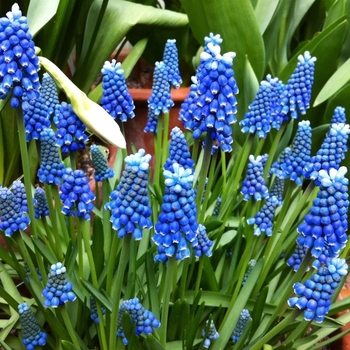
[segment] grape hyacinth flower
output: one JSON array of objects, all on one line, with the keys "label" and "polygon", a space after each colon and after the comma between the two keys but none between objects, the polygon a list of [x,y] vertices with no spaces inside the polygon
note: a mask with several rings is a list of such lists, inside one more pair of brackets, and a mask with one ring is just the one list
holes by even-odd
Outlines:
[{"label": "grape hyacinth flower", "polygon": [[34,197],[35,201],[34,204],[35,218],[38,219],[43,216],[47,216],[50,215],[48,204],[45,192],[42,188],[38,187],[35,190]]},{"label": "grape hyacinth flower", "polygon": [[49,112],[44,99],[39,92],[38,98],[33,99],[29,100],[26,93],[23,93],[22,104],[23,116],[26,135],[26,141],[30,141],[32,139],[38,140],[40,138],[40,134],[45,128],[49,128],[51,125],[49,118]]},{"label": "grape hyacinth flower", "polygon": [[[299,268],[309,248],[304,246],[297,243],[296,246],[295,250],[291,257],[287,260],[287,265],[293,268],[294,271],[298,271]],[[307,269],[308,272],[309,268],[309,266]]]},{"label": "grape hyacinth flower", "polygon": [[278,205],[281,206],[282,206],[283,202],[284,186],[284,179],[280,179],[279,177],[276,177],[272,187],[270,191],[269,192],[271,197],[274,196],[276,196],[278,200]]},{"label": "grape hyacinth flower", "polygon": [[331,124],[330,128],[320,148],[315,156],[311,157],[310,161],[305,165],[304,170],[304,176],[313,180],[315,180],[315,184],[319,186],[320,184],[317,178],[321,169],[328,171],[330,168],[339,169],[341,161],[345,158],[345,154],[348,149],[347,145],[348,141],[348,136],[350,133],[350,129],[348,124],[341,124]]},{"label": "grape hyacinth flower", "polygon": [[[202,337],[205,337],[203,347],[205,348],[209,348],[211,344],[212,341],[217,339],[219,338],[219,334],[216,329],[214,322],[211,320],[208,331],[207,329],[203,329],[202,332]],[[206,323],[206,327],[208,327],[208,320]]]},{"label": "grape hyacinth flower", "polygon": [[[24,261],[25,276],[26,274],[25,280],[26,278],[26,282],[30,283],[29,275],[30,277],[32,274],[27,263],[25,262]],[[35,269],[39,280],[41,281],[42,280],[42,276],[40,271],[38,267],[35,268]]]},{"label": "grape hyacinth flower", "polygon": [[157,134],[158,119],[158,116],[153,109],[149,108],[148,109],[148,118],[147,123],[144,129],[144,132],[147,133],[149,132]]},{"label": "grape hyacinth flower", "polygon": [[151,215],[151,209],[149,205],[148,192],[148,171],[151,158],[150,154],[145,154],[145,150],[141,149],[136,153],[126,157],[125,160],[125,168],[122,174],[122,177],[118,185],[116,190],[111,192],[110,197],[113,200],[105,204],[105,208],[111,211],[111,220],[113,229],[117,231],[118,237],[122,238],[129,234],[136,240],[142,239],[142,229],[149,229],[153,227],[151,220],[149,219]]},{"label": "grape hyacinth flower", "polygon": [[307,321],[315,320],[318,324],[324,321],[325,316],[328,312],[332,301],[331,300],[334,292],[340,284],[342,277],[347,275],[348,269],[345,259],[333,258],[326,262],[325,265],[320,267],[304,284],[299,282],[295,283],[293,287],[297,296],[289,299],[288,303],[290,307],[296,307],[301,310],[304,310],[304,319]]},{"label": "grape hyacinth flower", "polygon": [[218,216],[219,214],[220,209],[222,201],[222,199],[223,198],[219,197],[217,199],[213,213],[213,216]]},{"label": "grape hyacinth flower", "polygon": [[286,179],[289,177],[288,176],[287,172],[283,170],[282,166],[290,156],[292,151],[290,147],[286,147],[282,152],[280,156],[277,160],[277,161],[272,164],[269,170],[269,175],[274,174],[280,179]]},{"label": "grape hyacinth flower", "polygon": [[17,3],[15,3],[5,17],[0,18],[0,99],[5,99],[12,90],[12,95],[10,103],[13,108],[20,107],[20,101],[25,91],[28,100],[36,99],[39,95],[40,84],[38,72],[40,68],[39,64],[39,60],[35,52],[34,43],[31,35],[28,30],[28,20],[21,12]]},{"label": "grape hyacinth flower", "polygon": [[113,58],[112,62],[106,61],[101,71],[103,75],[102,81],[103,95],[101,99],[101,106],[114,118],[124,122],[135,117],[134,109],[135,109],[134,103],[127,87],[124,76],[124,71],[121,67],[121,63],[117,62]]},{"label": "grape hyacinth flower", "polygon": [[160,323],[152,312],[144,308],[137,297],[133,299],[125,300],[120,304],[118,316],[117,335],[122,338],[124,345],[128,345],[128,341],[125,336],[122,324],[123,315],[126,311],[130,316],[132,325],[135,326],[135,334],[139,335],[144,332],[147,335],[152,333],[154,328],[160,328]]},{"label": "grape hyacinth flower", "polygon": [[195,255],[199,259],[202,255],[206,255],[208,257],[212,256],[212,252],[211,248],[213,244],[213,242],[209,239],[207,235],[206,228],[204,225],[199,224],[198,226],[197,235],[198,244],[194,247]]},{"label": "grape hyacinth flower", "polygon": [[58,263],[51,265],[50,271],[48,275],[48,280],[46,286],[42,291],[42,295],[45,299],[44,300],[44,307],[51,307],[55,308],[63,305],[69,301],[73,301],[76,299],[76,295],[72,291],[72,283],[66,281],[66,268],[59,261]]},{"label": "grape hyacinth flower", "polygon": [[107,160],[105,156],[97,145],[91,145],[90,149],[90,153],[93,165],[95,169],[95,171],[94,176],[96,181],[102,181],[106,179],[110,178],[114,176],[114,172],[113,169],[109,168]]},{"label": "grape hyacinth flower", "polygon": [[21,230],[25,230],[30,222],[29,217],[24,214],[21,210],[21,205],[13,193],[9,189],[5,187],[0,187],[0,214],[1,212],[0,221],[0,230],[4,231],[6,236],[12,236],[16,231]]},{"label": "grape hyacinth flower", "polygon": [[309,121],[302,121],[298,123],[298,128],[291,147],[291,151],[288,157],[285,158],[284,162],[281,166],[286,175],[299,186],[301,185],[303,181],[302,177],[304,172],[303,170],[306,164],[310,161],[311,147],[311,129]]},{"label": "grape hyacinth flower", "polygon": [[347,241],[347,236],[346,232],[348,228],[347,215],[349,205],[348,194],[348,179],[344,177],[347,171],[346,167],[341,167],[337,170],[332,168],[328,171],[320,170],[318,179],[320,183],[320,187],[317,196],[314,200],[309,212],[305,217],[303,222],[299,225],[298,230],[301,236],[297,240],[298,244],[311,249],[312,256],[318,258],[324,250],[328,250],[328,256],[333,257],[337,257],[340,251],[345,245]]},{"label": "grape hyacinth flower", "polygon": [[191,156],[190,150],[184,135],[180,128],[174,127],[170,133],[171,139],[169,149],[169,156],[165,162],[164,169],[171,171],[171,168],[174,163],[178,163],[180,165],[185,169],[190,168],[194,171],[194,162]]},{"label": "grape hyacinth flower", "polygon": [[345,108],[339,106],[335,108],[330,124],[346,124],[346,119]]},{"label": "grape hyacinth flower", "polygon": [[183,102],[180,107],[179,116],[179,118],[186,129],[191,129],[192,121],[192,114],[196,106],[195,104],[198,97],[196,92],[198,87],[196,78],[192,77],[192,82],[194,82],[190,85],[190,89],[189,93]]},{"label": "grape hyacinth flower", "polygon": [[267,236],[271,236],[273,232],[272,228],[274,215],[277,208],[280,204],[279,199],[275,196],[271,196],[266,199],[266,202],[259,212],[252,218],[247,218],[247,223],[250,225],[257,225],[254,229],[254,235],[260,236],[262,232],[265,232]]},{"label": "grape hyacinth flower", "polygon": [[59,114],[54,117],[54,121],[57,127],[56,137],[57,139],[56,143],[61,149],[63,153],[68,153],[71,151],[76,151],[85,148],[85,144],[89,138],[85,133],[86,127],[83,123],[73,111],[72,106],[66,102],[62,102],[59,108]]},{"label": "grape hyacinth flower", "polygon": [[170,87],[168,80],[168,68],[164,62],[160,61],[155,63],[155,66],[153,78],[152,94],[148,101],[149,108],[153,110],[155,115],[159,116],[162,113],[167,113],[174,104],[175,103],[171,100]]},{"label": "grape hyacinth flower", "polygon": [[[93,323],[99,324],[100,320],[99,319],[97,309],[96,300],[91,294],[90,296],[90,318],[95,322]],[[106,310],[103,306],[102,308],[102,314],[104,315],[106,312]]]},{"label": "grape hyacinth flower", "polygon": [[232,339],[234,342],[238,342],[239,338],[241,337],[248,322],[250,318],[250,314],[248,310],[247,309],[243,309],[240,314],[239,318],[232,335]]},{"label": "grape hyacinth flower", "polygon": [[55,134],[53,130],[49,128],[42,130],[40,136],[41,154],[40,158],[41,158],[40,166],[38,170],[37,175],[40,181],[44,183],[51,184],[59,185],[61,183],[61,179],[64,173],[64,165],[61,161],[58,149],[56,145],[56,139]]},{"label": "grape hyacinth flower", "polygon": [[161,207],[161,213],[159,214],[158,221],[155,226],[155,233],[152,238],[154,242],[158,247],[158,253],[155,257],[155,261],[167,262],[168,258],[174,256],[176,260],[182,260],[190,256],[190,251],[187,245],[186,240],[194,249],[198,243],[197,235],[198,225],[196,219],[195,190],[193,188],[193,182],[194,178],[191,168],[185,169],[177,163],[173,163],[172,171],[164,170],[165,184],[165,194],[163,197],[163,203]]},{"label": "grape hyacinth flower", "polygon": [[44,346],[46,343],[47,333],[41,331],[38,323],[33,312],[26,302],[18,305],[18,309],[20,320],[22,332],[22,342],[26,347],[27,350],[32,350],[38,346]]},{"label": "grape hyacinth flower", "polygon": [[60,103],[59,101],[57,89],[56,85],[54,81],[48,73],[44,73],[43,76],[42,81],[41,96],[43,99],[48,111],[49,115],[57,115],[59,112]]},{"label": "grape hyacinth flower", "polygon": [[253,259],[249,261],[248,268],[243,278],[242,285],[245,285],[246,282],[255,265],[256,265],[256,260]]},{"label": "grape hyacinth flower", "polygon": [[201,60],[200,69],[193,80],[195,85],[197,85],[193,100],[187,111],[183,109],[180,118],[186,128],[192,130],[194,139],[198,139],[204,133],[208,133],[213,143],[213,148],[216,149],[220,147],[223,152],[232,152],[232,133],[231,124],[236,122],[235,114],[237,110],[236,106],[237,102],[235,96],[238,92],[238,88],[234,76],[234,72],[232,68],[233,60],[235,56],[235,52],[230,52],[220,55],[221,47],[209,42],[207,46],[210,53],[203,51],[201,54]]},{"label": "grape hyacinth flower", "polygon": [[266,159],[261,156],[257,156],[255,160],[253,155],[249,155],[249,161],[245,180],[243,180],[243,185],[241,191],[243,195],[243,200],[248,201],[252,196],[257,202],[264,198],[267,198],[269,195],[268,189],[265,183],[263,176],[264,169],[263,168],[263,159]]},{"label": "grape hyacinth flower", "polygon": [[90,220],[90,214],[94,207],[93,200],[94,202],[95,196],[93,192],[92,192],[88,183],[89,181],[82,170],[76,170],[74,171],[70,168],[66,168],[65,172],[62,178],[63,182],[60,188],[60,198],[63,204],[61,212],[67,216],[76,216],[85,220]]},{"label": "grape hyacinth flower", "polygon": [[20,206],[20,208],[21,212],[26,213],[28,213],[28,205],[25,187],[23,183],[19,180],[15,180],[12,184],[11,188],[12,192],[16,198],[17,202]]},{"label": "grape hyacinth flower", "polygon": [[182,79],[180,75],[179,68],[178,54],[178,50],[176,46],[176,40],[174,39],[168,39],[166,43],[164,51],[163,60],[164,64],[168,67],[168,79],[171,84],[174,88],[178,89],[182,83]]},{"label": "grape hyacinth flower", "polygon": [[306,114],[306,109],[310,108],[311,91],[314,79],[314,70],[316,58],[310,55],[309,51],[305,51],[304,55],[298,55],[298,64],[289,80],[285,89],[284,96],[282,102],[282,113],[286,114],[290,111],[292,119],[298,119],[297,108],[302,115]]},{"label": "grape hyacinth flower", "polygon": [[221,34],[214,34],[211,32],[208,37],[207,35],[204,39],[204,51],[209,52],[207,53],[212,53],[211,49],[208,46],[208,44],[210,44],[214,45],[219,46],[222,44],[223,40],[220,35]]}]

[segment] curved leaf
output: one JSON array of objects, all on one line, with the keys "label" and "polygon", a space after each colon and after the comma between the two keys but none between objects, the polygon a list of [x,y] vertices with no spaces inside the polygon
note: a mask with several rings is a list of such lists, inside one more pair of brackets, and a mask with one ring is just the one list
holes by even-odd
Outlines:
[{"label": "curved leaf", "polygon": [[279,0],[259,0],[255,8],[255,15],[257,19],[259,26],[261,34],[263,34],[268,26],[276,10],[279,3]]}]

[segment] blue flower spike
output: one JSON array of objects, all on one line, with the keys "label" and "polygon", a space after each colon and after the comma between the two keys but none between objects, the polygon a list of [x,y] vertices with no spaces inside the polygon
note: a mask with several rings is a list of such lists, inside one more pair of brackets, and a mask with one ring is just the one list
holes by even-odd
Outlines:
[{"label": "blue flower spike", "polygon": [[232,335],[232,339],[234,342],[238,342],[239,339],[242,335],[246,326],[247,325],[250,318],[250,314],[248,310],[247,309],[243,309],[240,314],[239,318]]},{"label": "blue flower spike", "polygon": [[176,40],[174,39],[168,39],[166,43],[164,51],[163,60],[164,64],[168,67],[168,79],[171,84],[174,88],[178,89],[182,83],[182,79],[180,75],[179,69],[178,50],[176,44]]},{"label": "blue flower spike", "polygon": [[47,334],[41,331],[39,325],[33,312],[26,302],[18,305],[18,309],[20,320],[22,332],[22,342],[26,347],[27,350],[32,350],[36,347],[43,346],[46,344]]},{"label": "blue flower spike", "polygon": [[60,198],[63,204],[62,209],[62,213],[67,216],[76,216],[85,220],[90,220],[91,214],[94,207],[93,201],[95,200],[95,196],[93,192],[92,192],[88,183],[89,179],[87,178],[82,170],[77,170],[73,171],[71,168],[67,168],[62,178],[63,182],[60,188]]},{"label": "blue flower spike", "polygon": [[71,151],[76,151],[85,148],[85,144],[89,137],[85,134],[86,128],[85,124],[83,123],[73,111],[72,106],[66,102],[62,102],[59,108],[59,114],[54,117],[54,121],[57,127],[56,137],[57,139],[56,145],[60,147],[63,153],[68,153]]},{"label": "blue flower spike", "polygon": [[[95,324],[99,324],[100,322],[98,315],[97,309],[96,300],[91,294],[90,296],[90,317],[94,322]],[[102,314],[104,315],[106,312],[106,308],[102,307]]]},{"label": "blue flower spike", "polygon": [[39,60],[35,52],[34,44],[32,36],[29,32],[28,21],[22,14],[17,3],[12,6],[11,11],[6,14],[7,17],[0,18],[0,99],[5,99],[12,91],[12,95],[10,103],[13,108],[19,107],[22,97],[25,91],[28,101],[39,97],[40,82],[38,72],[40,68],[39,64]]},{"label": "blue flower spike", "polygon": [[248,269],[247,269],[242,282],[242,285],[246,285],[245,284],[249,276],[256,264],[256,260],[252,259],[253,260],[250,260],[248,265]]},{"label": "blue flower spike", "polygon": [[243,185],[241,191],[243,195],[243,200],[248,201],[253,197],[255,201],[260,201],[260,200],[268,197],[269,195],[268,189],[265,182],[263,175],[264,171],[264,162],[265,158],[262,156],[257,156],[255,159],[253,155],[249,155],[249,161],[245,180],[243,180]]},{"label": "blue flower spike", "polygon": [[[24,265],[25,273],[26,277],[25,278],[26,282],[30,283],[29,275],[30,277],[32,274],[27,263],[25,262],[24,261]],[[37,275],[38,278],[41,282],[42,280],[42,276],[40,271],[38,267],[35,268]]]},{"label": "blue flower spike", "polygon": [[206,49],[200,54],[201,62],[196,75],[192,80],[196,86],[195,91],[191,105],[183,106],[180,115],[180,119],[186,128],[193,131],[193,139],[199,139],[203,133],[209,133],[213,143],[213,150],[220,148],[225,152],[232,152],[232,141],[233,143],[231,124],[235,123],[236,119],[235,115],[237,111],[236,105],[237,101],[235,96],[238,92],[238,88],[234,76],[234,72],[232,68],[233,60],[236,54],[233,52],[229,52],[222,55],[220,46],[209,42]]},{"label": "blue flower spike", "polygon": [[4,231],[6,236],[12,236],[16,231],[21,230],[25,230],[29,224],[31,219],[23,213],[21,209],[21,205],[13,193],[9,189],[5,187],[0,187],[0,214],[1,212],[0,221],[0,230]]},{"label": "blue flower spike", "polygon": [[345,110],[345,108],[339,106],[335,108],[330,124],[347,124]]},{"label": "blue flower spike", "polygon": [[[292,267],[295,272],[298,271],[299,268],[309,248],[302,245],[301,245],[297,242],[295,250],[291,257],[287,260],[287,265],[291,267]],[[306,269],[309,270],[309,267]]]},{"label": "blue flower spike", "polygon": [[173,163],[172,171],[164,170],[165,184],[165,194],[163,197],[163,203],[161,207],[161,211],[158,217],[158,221],[155,226],[155,233],[152,238],[158,249],[155,260],[159,262],[166,262],[169,257],[175,256],[175,260],[181,260],[190,257],[190,251],[187,245],[187,241],[194,249],[198,244],[197,234],[198,226],[196,219],[195,190],[193,188],[194,175],[191,168],[185,169],[177,163]]},{"label": "blue flower spike", "polygon": [[90,149],[90,153],[93,165],[95,169],[95,171],[94,176],[96,181],[102,181],[106,179],[110,178],[114,176],[114,172],[113,169],[109,168],[108,163],[106,157],[97,145],[91,145]]},{"label": "blue flower spike", "polygon": [[283,202],[284,188],[284,179],[280,179],[279,177],[276,177],[274,181],[273,185],[270,191],[270,196],[276,196],[278,200],[279,204],[277,205],[282,206]]},{"label": "blue flower spike", "polygon": [[40,92],[38,98],[33,99],[29,100],[26,93],[24,91],[22,98],[22,106],[24,122],[25,129],[27,142],[33,139],[37,140],[40,138],[40,134],[45,128],[49,128],[51,125],[49,118],[49,111],[44,99]]},{"label": "blue flower spike", "polygon": [[112,62],[106,61],[101,71],[103,76],[102,81],[103,95],[101,99],[101,105],[113,118],[124,122],[135,117],[134,109],[135,109],[134,103],[128,90],[124,76],[124,71],[121,66],[121,63],[117,62],[113,58]]},{"label": "blue flower spike", "polygon": [[339,285],[343,277],[347,275],[348,271],[348,266],[346,263],[345,259],[332,258],[322,266],[304,283],[298,282],[294,284],[294,292],[297,296],[289,299],[288,303],[290,307],[296,307],[301,310],[304,310],[304,320],[309,321],[315,320],[318,323],[322,323],[330,308],[333,294]]},{"label": "blue flower spike", "polygon": [[273,232],[272,228],[273,224],[274,215],[277,208],[280,204],[280,202],[276,196],[271,196],[266,199],[266,202],[259,212],[252,218],[247,218],[247,223],[250,225],[257,225],[254,229],[254,235],[260,236],[262,232],[265,232],[267,236],[271,236]]},{"label": "blue flower spike", "polygon": [[287,115],[289,111],[292,119],[298,119],[298,109],[301,115],[306,115],[306,110],[310,107],[311,93],[314,80],[314,70],[316,58],[311,56],[309,51],[305,51],[304,55],[298,55],[298,63],[292,75],[288,81],[284,94],[284,97],[282,101],[282,107],[283,105],[282,113]]},{"label": "blue flower spike", "polygon": [[126,157],[125,160],[125,168],[122,174],[122,177],[115,191],[112,191],[110,195],[111,201],[105,204],[105,208],[111,211],[111,220],[113,229],[117,231],[118,237],[122,238],[129,234],[136,240],[142,239],[142,229],[149,229],[153,227],[152,223],[150,219],[151,215],[151,210],[148,197],[148,176],[149,164],[151,159],[151,155],[147,154],[144,149],[140,149],[137,153]]},{"label": "blue flower spike", "polygon": [[15,180],[12,184],[11,189],[13,193],[16,198],[17,202],[20,206],[20,208],[21,212],[26,213],[28,213],[28,205],[25,187],[21,180]]},{"label": "blue flower spike", "polygon": [[53,130],[49,128],[42,130],[40,137],[41,153],[40,160],[41,158],[40,166],[38,170],[37,175],[40,181],[47,184],[52,184],[59,185],[65,170],[64,165],[61,160],[59,153],[58,147],[56,145],[56,139],[55,134]]},{"label": "blue flower spike", "polygon": [[311,138],[312,132],[309,121],[302,121],[298,123],[298,128],[291,147],[291,151],[288,157],[286,157],[283,164],[281,164],[282,172],[299,186],[302,185],[303,180],[304,168],[306,164],[310,161],[311,149]]},{"label": "blue flower spike", "polygon": [[137,336],[143,333],[147,335],[152,333],[154,328],[160,328],[160,321],[156,319],[155,315],[150,311],[144,308],[137,297],[133,299],[125,300],[120,304],[118,316],[117,332],[117,336],[121,337],[124,345],[128,345],[128,341],[125,336],[122,324],[123,315],[127,312],[130,316],[132,325],[135,326],[135,333]]},{"label": "blue flower spike", "polygon": [[56,308],[63,305],[69,301],[73,302],[76,298],[76,295],[72,291],[72,283],[67,282],[66,275],[66,268],[59,261],[58,263],[51,265],[50,271],[48,275],[48,280],[46,286],[42,291],[42,295],[44,298],[44,306]]},{"label": "blue flower spike", "polygon": [[148,107],[148,118],[147,123],[144,129],[145,134],[146,133],[150,132],[151,133],[157,134],[158,119],[158,115],[154,112],[156,111]]},{"label": "blue flower spike", "polygon": [[155,63],[155,68],[153,78],[152,94],[148,101],[149,108],[153,110],[155,115],[159,116],[161,113],[165,113],[169,112],[170,108],[174,106],[174,102],[171,99],[170,89],[170,85],[168,81],[168,68],[166,64],[162,61]]},{"label": "blue flower spike", "polygon": [[59,101],[57,87],[54,81],[48,73],[44,73],[43,76],[42,80],[41,97],[42,97],[47,108],[48,112],[50,116],[54,115],[54,116],[58,114],[59,112],[60,103]]},{"label": "blue flower spike", "polygon": [[298,230],[301,236],[297,240],[298,243],[306,248],[311,248],[311,255],[317,258],[326,250],[329,257],[338,257],[339,253],[344,247],[347,241],[347,236],[346,232],[348,228],[347,216],[349,204],[348,195],[348,179],[344,177],[347,171],[346,167],[341,167],[337,170],[331,168],[329,171],[321,170],[319,172],[320,187],[317,196],[314,200],[309,212],[305,217],[303,222],[299,225]]},{"label": "blue flower spike", "polygon": [[171,139],[169,149],[169,156],[164,166],[164,170],[171,170],[172,164],[176,163],[180,164],[184,169],[191,168],[194,172],[194,161],[191,157],[191,155],[188,144],[183,133],[180,128],[174,127],[170,133]]},{"label": "blue flower spike", "polygon": [[199,224],[198,226],[197,235],[198,244],[194,247],[195,255],[198,259],[199,258],[204,255],[208,257],[212,256],[212,252],[211,247],[213,246],[213,242],[209,239],[207,235],[206,228],[204,225]]},{"label": "blue flower spike", "polygon": [[219,197],[217,199],[213,213],[213,216],[218,216],[219,214],[220,209],[221,207],[222,199],[223,198]]},{"label": "blue flower spike", "polygon": [[[205,329],[202,330],[202,337],[205,337],[203,347],[205,348],[209,348],[212,342],[213,341],[219,338],[219,334],[217,331],[214,323],[213,320],[211,320],[208,331]],[[208,321],[206,321],[206,327],[208,327]]]},{"label": "blue flower spike", "polygon": [[350,129],[348,124],[338,123],[340,124],[331,124],[330,128],[320,148],[315,156],[311,157],[310,161],[305,165],[304,170],[304,176],[313,180],[315,180],[315,183],[318,187],[320,184],[318,180],[319,171],[322,169],[327,171],[332,168],[339,169],[341,161],[345,158],[345,154],[348,149],[347,145],[348,141],[348,136],[350,133]]},{"label": "blue flower spike", "polygon": [[46,196],[44,189],[37,187],[35,190],[34,197],[35,201],[34,204],[35,218],[39,219],[41,217],[50,215],[48,204]]},{"label": "blue flower spike", "polygon": [[282,165],[284,165],[287,159],[290,157],[292,150],[290,147],[286,147],[282,152],[280,156],[271,166],[269,170],[269,175],[274,174],[280,179],[285,179],[289,178],[288,174],[282,167]]}]

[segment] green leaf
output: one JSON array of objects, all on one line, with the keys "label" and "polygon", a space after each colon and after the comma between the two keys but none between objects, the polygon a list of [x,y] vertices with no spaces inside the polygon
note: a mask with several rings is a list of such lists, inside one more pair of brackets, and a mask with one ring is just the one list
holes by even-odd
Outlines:
[{"label": "green leaf", "polygon": [[165,350],[165,349],[161,343],[151,334],[148,334],[145,340],[146,340],[146,345],[148,350]]},{"label": "green leaf", "polygon": [[93,226],[92,245],[91,247],[94,259],[95,267],[98,276],[101,272],[103,268],[104,262],[104,249],[103,251],[104,243],[104,236],[102,220],[98,217],[94,218]]},{"label": "green leaf", "polygon": [[62,340],[61,345],[62,345],[62,349],[65,350],[79,350],[79,348],[75,346],[75,345],[70,342],[66,340]]},{"label": "green leaf", "polygon": [[[111,54],[133,26],[137,24],[142,24],[146,26],[167,27],[179,27],[186,26],[188,22],[187,16],[183,14],[130,2],[121,0],[119,1],[109,1],[95,40],[90,51],[88,51],[93,34],[94,24],[98,15],[101,4],[101,0],[95,0],[92,4],[87,18],[82,50],[81,59],[77,65],[74,80],[79,87],[85,92],[89,90],[93,82],[100,71],[104,62]],[[114,33],[111,35],[106,35],[106,33]]]},{"label": "green leaf", "polygon": [[107,309],[111,312],[112,312],[112,305],[110,301],[98,290],[89,282],[85,280],[81,280],[82,283],[89,293],[90,293]]},{"label": "green leaf", "polygon": [[328,12],[328,14],[326,17],[323,29],[325,29],[328,27],[340,18],[346,15],[346,1],[342,0],[337,0],[332,6]]},{"label": "green leaf", "polygon": [[255,15],[257,19],[259,26],[261,34],[263,34],[264,33],[272,18],[276,10],[279,3],[279,0],[259,0],[255,8]]},{"label": "green leaf", "polygon": [[331,77],[324,86],[316,98],[314,103],[314,107],[320,104],[338,92],[350,79],[350,57]]},{"label": "green leaf", "polygon": [[251,318],[253,319],[252,328],[252,333],[254,333],[258,327],[261,321],[263,314],[264,310],[264,306],[265,306],[269,288],[267,287],[269,286],[265,286],[261,291],[258,296],[257,301],[253,310],[251,314]]},{"label": "green leaf", "polygon": [[29,29],[30,33],[34,36],[56,13],[60,1],[58,0],[43,1],[39,0],[30,0],[27,14]]},{"label": "green leaf", "polygon": [[56,258],[46,247],[38,238],[33,237],[32,239],[35,246],[40,252],[42,256],[46,259],[47,262],[51,265],[57,262],[57,260]]}]

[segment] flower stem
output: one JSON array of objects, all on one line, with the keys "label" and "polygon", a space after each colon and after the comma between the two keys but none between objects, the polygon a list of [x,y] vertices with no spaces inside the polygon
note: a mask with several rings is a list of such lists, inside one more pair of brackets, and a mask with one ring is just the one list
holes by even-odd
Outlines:
[{"label": "flower stem", "polygon": [[[116,276],[115,280],[116,285],[112,296],[112,311],[109,334],[109,349],[116,349],[116,339],[117,323],[119,307],[121,296],[121,291],[124,278],[125,270],[127,265],[130,248],[131,235],[127,234],[123,239],[123,244],[120,258]],[[109,266],[109,268],[114,268],[114,266]]]},{"label": "flower stem", "polygon": [[155,162],[154,183],[156,186],[160,186],[160,174],[162,166],[162,153],[161,149],[162,141],[162,120],[163,116],[161,114],[158,118],[158,120],[157,133],[154,134],[155,146],[155,155],[156,157]]},{"label": "flower stem", "polygon": [[[63,234],[64,239],[66,243],[67,245],[68,243],[70,238],[69,237],[67,226],[67,224],[65,221],[65,217],[63,214],[59,214],[58,217],[61,228],[60,232],[64,233]],[[56,210],[57,213],[61,213],[62,207],[61,201],[59,195],[58,189],[56,185],[53,185],[52,187],[52,191],[55,202],[55,206]]]},{"label": "flower stem", "polygon": [[164,165],[168,156],[168,149],[169,145],[168,138],[169,128],[169,124],[170,112],[166,113],[164,113],[164,125],[162,143],[163,143],[162,150],[162,166]]},{"label": "flower stem", "polygon": [[32,197],[33,199],[31,185],[30,169],[29,158],[26,140],[26,135],[24,125],[23,113],[21,108],[17,108],[17,113],[16,113],[19,138],[20,150],[22,163],[22,167],[24,175],[24,183],[26,192],[28,209],[29,213],[29,216],[31,220],[30,226],[31,230],[31,234],[35,237],[37,237],[36,227],[35,222],[35,215],[33,202]]},{"label": "flower stem", "polygon": [[60,314],[61,315],[65,325],[65,329],[66,328],[71,339],[75,346],[79,349],[81,348],[74,329],[70,319],[65,305],[61,306],[56,309]]},{"label": "flower stem", "polygon": [[110,252],[112,241],[112,232],[110,220],[110,211],[106,209],[105,210],[105,205],[108,201],[109,200],[110,188],[109,182],[106,178],[102,182],[102,199],[103,203],[102,207],[103,215],[103,221],[104,243],[104,251],[105,257],[109,257],[110,256]]}]

